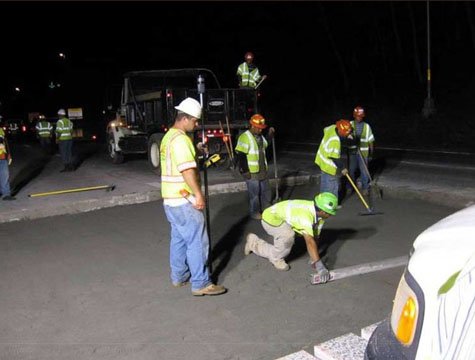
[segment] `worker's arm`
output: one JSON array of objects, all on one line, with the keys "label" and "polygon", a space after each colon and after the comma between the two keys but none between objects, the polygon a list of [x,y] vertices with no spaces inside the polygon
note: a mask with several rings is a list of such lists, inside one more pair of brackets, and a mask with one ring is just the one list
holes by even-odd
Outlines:
[{"label": "worker's arm", "polygon": [[309,255],[312,260],[312,262],[316,262],[320,260],[320,258],[318,252],[318,248],[315,240],[313,236],[303,233],[303,235],[306,245],[307,251]]},{"label": "worker's arm", "polygon": [[8,142],[6,136],[2,139],[4,139],[4,142],[7,153],[7,158],[10,162],[11,160],[12,159],[10,150]]},{"label": "worker's arm", "polygon": [[195,168],[190,168],[190,169],[183,170],[182,175],[186,183],[192,190],[196,199],[196,201],[193,205],[196,209],[201,210],[205,207],[205,200],[202,194],[199,180],[198,179],[197,172]]},{"label": "worker's arm", "polygon": [[236,153],[238,161],[238,168],[243,177],[247,179],[250,179],[251,176],[250,173],[247,160],[247,155],[239,151],[236,151]]}]

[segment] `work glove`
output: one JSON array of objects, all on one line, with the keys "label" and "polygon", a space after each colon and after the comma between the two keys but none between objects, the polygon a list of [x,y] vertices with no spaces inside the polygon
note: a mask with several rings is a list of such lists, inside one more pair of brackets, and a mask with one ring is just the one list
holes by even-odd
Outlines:
[{"label": "work glove", "polygon": [[325,283],[329,281],[330,275],[328,270],[321,260],[317,260],[319,261],[311,262],[311,265],[312,269],[316,270],[318,275],[319,275],[322,283]]},{"label": "work glove", "polygon": [[348,170],[345,168],[341,170],[341,174],[344,176],[346,176],[348,174]]}]

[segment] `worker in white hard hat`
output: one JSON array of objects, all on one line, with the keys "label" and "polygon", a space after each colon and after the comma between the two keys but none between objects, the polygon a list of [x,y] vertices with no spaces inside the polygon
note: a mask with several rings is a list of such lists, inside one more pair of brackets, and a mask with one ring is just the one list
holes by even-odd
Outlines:
[{"label": "worker in white hard hat", "polygon": [[212,283],[207,266],[209,239],[202,211],[205,207],[205,199],[202,193],[196,159],[196,152],[190,137],[186,134],[192,132],[196,127],[202,111],[200,103],[192,98],[187,98],[175,107],[177,113],[174,124],[165,135],[162,140],[160,148],[161,166],[161,190],[164,201],[164,209],[171,226],[170,260],[171,274],[172,287],[181,287],[191,283],[192,295],[196,296],[224,294],[227,288]]},{"label": "worker in white hard hat", "polygon": [[59,118],[56,124],[56,143],[58,144],[61,157],[64,167],[60,172],[70,171],[74,171],[72,160],[72,138],[73,124],[71,120],[66,117],[66,113],[64,109],[59,109],[57,113]]}]

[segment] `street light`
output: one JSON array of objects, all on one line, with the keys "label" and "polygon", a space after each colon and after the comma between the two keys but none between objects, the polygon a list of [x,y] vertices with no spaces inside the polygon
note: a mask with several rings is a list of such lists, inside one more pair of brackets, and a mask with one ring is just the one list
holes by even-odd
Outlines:
[{"label": "street light", "polygon": [[17,91],[19,93],[21,91],[19,87],[15,87],[14,91],[15,90],[16,93]]},{"label": "street light", "polygon": [[64,53],[60,52],[59,55],[60,58],[65,59],[66,57],[66,55]]},{"label": "street light", "polygon": [[430,11],[429,0],[427,0],[426,4],[427,24],[427,97],[424,102],[424,106],[422,111],[424,118],[428,118],[436,112],[433,98],[431,96],[431,68],[430,45]]}]

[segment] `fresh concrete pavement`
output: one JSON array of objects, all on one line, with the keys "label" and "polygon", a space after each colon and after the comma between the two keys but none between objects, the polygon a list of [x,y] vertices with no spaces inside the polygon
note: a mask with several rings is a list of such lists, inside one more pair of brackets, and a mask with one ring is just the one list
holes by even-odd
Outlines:
[{"label": "fresh concrete pavement", "polygon": [[[214,277],[230,289],[227,294],[216,297],[193,298],[188,287],[177,289],[170,287],[168,261],[169,230],[160,201],[151,201],[159,198],[158,178],[147,170],[145,161],[138,159],[119,166],[108,164],[105,155],[94,153],[73,173],[59,173],[60,165],[57,156],[49,159],[37,176],[22,186],[15,202],[0,202],[4,224],[0,224],[0,359],[273,359],[303,349],[312,352],[313,345],[382,320],[390,311],[392,298],[403,269],[398,268],[346,279],[323,285],[309,285],[304,243],[298,240],[288,260],[292,268],[289,272],[277,272],[267,261],[252,254],[246,258],[243,254],[244,236],[249,230],[264,236],[260,223],[247,219],[246,193],[241,191],[210,196]],[[329,267],[336,268],[406,255],[417,233],[458,208],[411,199],[406,180],[402,199],[392,196],[391,188],[385,187],[385,199],[376,203],[377,209],[386,214],[378,216],[357,216],[364,209],[355,196],[350,197],[337,216],[329,220],[322,236],[321,251]],[[283,154],[279,174],[310,184],[301,186],[286,185],[281,193],[284,198],[310,198],[315,191],[318,174],[312,167],[312,159],[300,156],[293,158]],[[98,185],[116,184],[114,192],[95,191],[38,198],[27,198],[32,193]],[[242,190],[242,182],[226,170],[210,169],[211,186],[228,183],[227,189]],[[130,206],[120,206],[89,212],[93,209],[136,202],[147,202]],[[14,221],[7,214],[15,212],[18,219],[38,218],[30,221]],[[70,215],[41,218],[62,212]],[[395,167],[391,169],[394,178],[398,175]],[[216,192],[229,191],[217,186]]]}]

